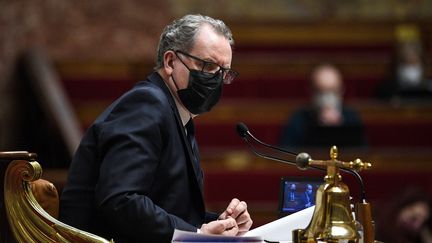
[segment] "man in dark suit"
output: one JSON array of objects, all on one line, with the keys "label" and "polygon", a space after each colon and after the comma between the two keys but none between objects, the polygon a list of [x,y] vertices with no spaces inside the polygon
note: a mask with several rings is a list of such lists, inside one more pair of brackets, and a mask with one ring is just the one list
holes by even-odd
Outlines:
[{"label": "man in dark suit", "polygon": [[299,196],[297,191],[296,184],[292,183],[290,185],[285,186],[284,198],[284,202],[283,206],[285,211],[291,212],[295,212],[298,208],[298,198]]},{"label": "man in dark suit", "polygon": [[303,208],[307,208],[313,206],[315,203],[315,193],[313,192],[313,188],[311,184],[307,184],[306,189],[300,196],[301,206],[302,210]]},{"label": "man in dark suit", "polygon": [[118,99],[103,112],[85,134],[70,166],[68,179],[61,198],[60,218],[63,222],[119,242],[170,242],[174,229],[178,229],[210,234],[241,235],[248,231],[252,224],[246,203],[237,199],[232,200],[225,211],[219,215],[206,212],[203,197],[203,175],[200,165],[199,153],[194,136],[194,126],[192,118],[199,114],[209,111],[220,99],[223,83],[231,83],[237,74],[231,68],[233,38],[230,30],[222,21],[199,15],[188,15],[166,26],[161,36],[158,49],[156,71]]}]

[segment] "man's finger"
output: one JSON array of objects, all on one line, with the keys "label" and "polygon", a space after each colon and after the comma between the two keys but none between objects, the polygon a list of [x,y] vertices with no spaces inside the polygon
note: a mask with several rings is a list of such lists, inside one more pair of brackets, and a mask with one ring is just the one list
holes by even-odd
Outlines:
[{"label": "man's finger", "polygon": [[225,229],[227,229],[237,226],[237,225],[236,221],[232,218],[226,218],[228,219],[218,221],[219,223],[220,221],[223,225]]},{"label": "man's finger", "polygon": [[240,233],[244,233],[248,232],[251,227],[253,223],[254,222],[250,219],[244,223],[240,225],[238,225],[239,231],[239,235]]},{"label": "man's finger", "polygon": [[237,224],[240,225],[245,223],[250,220],[250,216],[248,212],[246,210],[245,212],[239,215],[236,219]]},{"label": "man's finger", "polygon": [[240,201],[232,211],[231,215],[230,216],[236,219],[237,217],[247,210],[247,206],[246,202],[242,201],[241,202]]},{"label": "man's finger", "polygon": [[227,215],[228,216],[226,211],[223,212],[223,213],[219,215],[218,219],[220,220],[227,219]]},{"label": "man's finger", "polygon": [[225,235],[237,235],[239,230],[238,226],[236,222],[233,218],[227,218],[229,219],[218,221],[219,222],[223,222],[224,227],[225,229],[222,234]]},{"label": "man's finger", "polygon": [[229,204],[224,212],[219,215],[218,219],[226,219],[233,214],[234,211],[237,206],[240,202],[237,198],[234,198]]},{"label": "man's finger", "polygon": [[232,200],[228,206],[226,210],[227,214],[229,215],[233,214],[233,213],[235,209],[238,205],[240,202],[241,201],[236,198],[235,198],[233,199]]},{"label": "man's finger", "polygon": [[222,234],[222,235],[235,236],[239,234],[239,228],[237,227],[233,227],[229,229],[224,231]]}]

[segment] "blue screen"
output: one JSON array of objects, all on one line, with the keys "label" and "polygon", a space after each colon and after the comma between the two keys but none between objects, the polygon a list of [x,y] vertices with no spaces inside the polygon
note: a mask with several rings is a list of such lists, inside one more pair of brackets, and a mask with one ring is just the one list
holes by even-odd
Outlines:
[{"label": "blue screen", "polygon": [[308,180],[306,179],[298,180],[294,179],[290,180],[289,178],[282,180],[281,194],[280,207],[280,213],[287,215],[304,209],[315,205],[316,193],[317,190],[322,183],[322,181],[315,179]]}]

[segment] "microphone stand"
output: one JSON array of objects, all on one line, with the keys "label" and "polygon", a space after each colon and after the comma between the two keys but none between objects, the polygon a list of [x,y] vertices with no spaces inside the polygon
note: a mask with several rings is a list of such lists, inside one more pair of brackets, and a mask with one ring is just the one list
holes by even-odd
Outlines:
[{"label": "microphone stand", "polygon": [[[271,160],[288,164],[297,166],[298,168],[298,164],[296,162],[279,158],[278,158],[274,156],[264,154],[255,149],[255,148],[247,138],[248,137],[243,137],[243,138],[246,142],[248,146],[255,155],[262,158]],[[318,167],[310,165],[307,167],[314,169],[324,172],[326,171],[325,169]],[[282,152],[286,152],[282,149],[279,149],[275,147],[273,148]],[[304,170],[304,168],[299,167],[299,169]],[[268,146],[272,147],[271,145]],[[257,140],[255,141],[260,141],[258,140]],[[260,143],[261,144],[263,145],[264,144]]]},{"label": "microphone stand", "polygon": [[[326,170],[312,165],[308,165],[309,160],[311,159],[310,155],[306,153],[302,153],[298,154],[276,146],[271,145],[261,141],[252,134],[244,123],[239,123],[237,126],[237,131],[240,136],[245,140],[248,146],[253,152],[255,154],[260,157],[271,160],[275,161],[289,164],[296,165],[299,169],[304,170],[308,168],[311,168],[325,172]],[[247,138],[249,136],[256,142],[261,145],[265,147],[273,149],[277,151],[291,155],[296,156],[296,162],[285,160],[271,156],[263,154],[259,152],[253,147],[251,143]],[[360,186],[360,201],[365,203],[366,199],[366,195],[364,183],[360,175],[357,171],[345,168],[339,168],[344,172],[352,174],[357,180]]]}]

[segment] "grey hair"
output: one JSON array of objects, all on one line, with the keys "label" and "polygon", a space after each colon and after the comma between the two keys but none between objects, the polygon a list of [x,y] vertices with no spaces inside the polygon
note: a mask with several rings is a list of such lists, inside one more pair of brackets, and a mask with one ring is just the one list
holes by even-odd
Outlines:
[{"label": "grey hair", "polygon": [[164,66],[163,60],[165,52],[171,50],[179,50],[183,51],[188,52],[193,48],[196,35],[199,29],[203,24],[207,24],[211,26],[215,30],[226,38],[229,42],[232,47],[234,45],[234,41],[230,30],[223,21],[206,16],[200,15],[187,15],[179,19],[174,21],[170,24],[166,26],[162,33],[160,37],[157,53],[156,65],[154,69],[157,70]]}]

